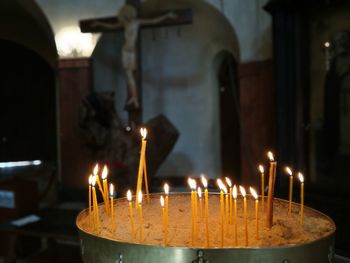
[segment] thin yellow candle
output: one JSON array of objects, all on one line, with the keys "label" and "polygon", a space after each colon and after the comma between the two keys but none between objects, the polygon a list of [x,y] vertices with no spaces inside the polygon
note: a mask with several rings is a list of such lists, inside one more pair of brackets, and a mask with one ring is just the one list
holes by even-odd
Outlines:
[{"label": "thin yellow candle", "polygon": [[[169,206],[169,186],[166,182],[164,185],[165,201],[165,209],[166,219],[168,222]],[[169,223],[167,222],[166,222],[167,224]]]},{"label": "thin yellow candle", "polygon": [[225,215],[226,231],[226,237],[229,237],[229,231],[230,233],[229,228],[229,196],[228,192],[229,193],[225,185],[224,184],[223,189],[225,196]]},{"label": "thin yellow candle", "polygon": [[259,240],[259,204],[258,195],[255,190],[251,187],[250,186],[250,191],[251,195],[255,198],[255,210],[256,232],[256,239]]},{"label": "thin yellow candle", "polygon": [[131,232],[131,238],[133,241],[135,237],[134,222],[133,214],[132,199],[132,195],[130,190],[128,190],[127,193],[127,198],[129,205],[130,224]]},{"label": "thin yellow candle", "polygon": [[[144,170],[144,164],[146,148],[146,141],[147,131],[145,128],[141,128],[140,131],[142,137],[141,146],[140,158],[139,162],[138,175],[137,184],[136,193],[138,193],[141,191],[142,187],[142,181],[143,177],[142,177]],[[137,205],[136,203],[135,201],[135,205]]]},{"label": "thin yellow candle", "polygon": [[221,221],[221,245],[223,248],[224,244],[224,193],[223,188],[224,186],[221,180],[222,179],[217,179],[217,183],[219,187],[220,191],[220,215]]},{"label": "thin yellow candle", "polygon": [[165,204],[163,196],[161,196],[160,199],[160,201],[162,209],[162,217],[163,221],[164,237],[164,246],[168,245],[167,244],[167,222],[165,208]]},{"label": "thin yellow candle", "polygon": [[208,183],[205,177],[202,174],[201,178],[203,186],[205,190],[204,189],[205,201],[205,215],[206,233],[206,244],[208,248],[209,246],[209,230],[208,213],[209,213],[208,208]]},{"label": "thin yellow candle", "polygon": [[91,227],[92,224],[92,185],[91,187],[92,181],[92,177],[94,176],[90,175],[88,180],[89,184],[89,191],[88,195],[89,201],[88,200],[89,204],[89,223]]},{"label": "thin yellow candle", "polygon": [[240,191],[243,197],[244,211],[244,217],[245,233],[245,246],[248,246],[248,229],[247,212],[247,205],[246,192],[244,188],[245,187],[240,186]]},{"label": "thin yellow candle", "polygon": [[200,222],[204,221],[203,220],[203,211],[202,196],[202,191],[200,187],[197,188],[198,199],[199,197],[199,202],[200,218]]},{"label": "thin yellow candle", "polygon": [[198,237],[198,206],[197,189],[196,191],[197,184],[195,179],[192,179],[193,184],[193,188],[194,194],[193,192],[194,198],[194,227],[195,241],[195,243]]},{"label": "thin yellow candle", "polygon": [[148,183],[147,170],[146,155],[145,153],[143,163],[143,171],[145,183],[146,197],[147,202],[148,204],[150,203],[149,188]]},{"label": "thin yellow candle", "polygon": [[239,245],[238,244],[238,238],[237,215],[237,188],[234,184],[232,193],[234,204],[233,208],[234,224],[234,234],[235,246]]},{"label": "thin yellow candle", "polygon": [[112,225],[112,231],[115,232],[116,226],[115,228],[115,223],[114,206],[113,202],[114,196],[114,186],[111,182],[109,189],[110,203],[111,225]]},{"label": "thin yellow candle", "polygon": [[298,175],[300,182],[301,186],[300,195],[300,224],[303,225],[304,209],[304,176],[299,171]]},{"label": "thin yellow candle", "polygon": [[276,172],[277,162],[275,162],[272,152],[268,152],[268,157],[270,160],[269,180],[268,195],[267,204],[266,223],[268,228],[271,229],[273,222],[273,210],[274,192],[275,182]]},{"label": "thin yellow candle", "polygon": [[262,211],[264,211],[265,201],[264,202],[265,196],[265,182],[264,167],[261,165],[259,165],[259,169],[261,176],[261,199]]},{"label": "thin yellow candle", "polygon": [[92,186],[93,204],[94,222],[94,227],[96,232],[99,233],[99,210],[97,200],[95,185],[96,183],[96,177],[98,176],[93,176],[92,179]]},{"label": "thin yellow candle", "polygon": [[104,192],[100,181],[99,178],[98,174],[99,168],[98,164],[96,164],[93,170],[93,175],[96,176],[96,181],[100,191],[103,197],[103,199],[105,199],[104,194]]},{"label": "thin yellow candle", "polygon": [[139,218],[139,241],[141,244],[142,240],[143,225],[143,221],[142,204],[142,192],[141,189],[138,193],[138,202]]},{"label": "thin yellow candle", "polygon": [[288,216],[291,216],[292,208],[292,204],[293,188],[293,175],[292,170],[288,167],[284,168],[289,176],[289,201],[288,212]]},{"label": "thin yellow candle", "polygon": [[107,179],[108,171],[107,166],[104,166],[103,171],[102,169],[101,179],[102,177],[103,190],[104,198],[105,210],[107,214],[110,214],[108,203],[108,184]]},{"label": "thin yellow candle", "polygon": [[227,177],[225,177],[226,182],[229,188],[229,224],[232,224],[232,206],[233,202],[232,193],[232,184],[231,180]]},{"label": "thin yellow candle", "polygon": [[192,246],[194,246],[194,235],[195,237],[194,228],[194,195],[193,184],[193,180],[190,178],[188,178],[188,183],[191,190],[191,234]]}]

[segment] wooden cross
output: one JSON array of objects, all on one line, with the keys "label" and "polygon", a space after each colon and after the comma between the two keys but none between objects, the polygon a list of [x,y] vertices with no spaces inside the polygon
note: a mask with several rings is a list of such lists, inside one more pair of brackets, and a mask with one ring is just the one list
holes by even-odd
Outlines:
[{"label": "wooden cross", "polygon": [[[131,5],[137,10],[137,19],[142,20],[150,20],[161,17],[171,12],[175,17],[162,19],[162,21],[157,21],[153,23],[140,24],[139,27],[136,43],[136,52],[137,62],[136,68],[133,73],[133,75],[136,80],[137,91],[140,107],[124,107],[128,111],[129,119],[129,127],[135,128],[142,123],[142,103],[141,99],[142,95],[142,73],[140,57],[141,59],[141,46],[140,31],[144,28],[152,28],[166,26],[174,26],[188,24],[192,24],[193,15],[191,9],[183,9],[173,10],[166,12],[161,12],[149,14],[140,14],[141,0],[126,0],[126,4]],[[86,33],[88,32],[93,33],[100,33],[120,31],[124,29],[123,25],[118,25],[118,16],[113,17],[109,17],[93,19],[89,19],[80,21],[81,32]],[[117,25],[110,28],[97,25],[100,24],[104,24]],[[131,94],[128,95],[130,98]]]}]

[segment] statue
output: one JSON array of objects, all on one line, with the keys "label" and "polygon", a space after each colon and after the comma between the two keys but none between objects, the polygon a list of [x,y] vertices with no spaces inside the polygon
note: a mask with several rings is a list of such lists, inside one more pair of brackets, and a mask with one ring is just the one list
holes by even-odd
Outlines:
[{"label": "statue", "polygon": [[137,84],[134,73],[137,69],[137,53],[136,42],[138,34],[139,27],[143,25],[149,25],[156,24],[168,18],[174,18],[177,16],[172,12],[168,13],[164,15],[154,18],[148,19],[139,19],[137,16],[137,12],[134,6],[128,4],[124,4],[119,11],[118,16],[119,21],[113,24],[97,21],[92,24],[93,27],[99,26],[104,27],[110,29],[114,29],[120,26],[124,27],[124,39],[125,41],[122,48],[122,66],[125,72],[127,79],[129,95],[126,104],[126,109],[139,109],[140,105],[138,93]]}]

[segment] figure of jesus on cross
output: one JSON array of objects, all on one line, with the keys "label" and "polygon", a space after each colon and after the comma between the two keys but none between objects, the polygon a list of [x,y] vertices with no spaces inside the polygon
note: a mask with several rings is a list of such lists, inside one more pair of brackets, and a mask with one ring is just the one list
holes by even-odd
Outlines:
[{"label": "figure of jesus on cross", "polygon": [[[142,17],[138,17],[138,9],[140,5],[139,1],[129,1],[120,8],[117,18],[112,18],[92,19],[81,21],[80,24],[82,32],[101,32],[122,29],[124,30],[124,41],[121,52],[121,60],[123,69],[127,79],[128,93],[128,97],[125,108],[129,113],[141,112],[140,96],[139,91],[141,91],[141,75],[138,71],[140,66],[138,57],[140,57],[140,49],[139,29],[146,27],[152,27],[166,25],[176,25],[190,23],[192,20],[192,13],[187,9],[178,10],[152,15]],[[140,120],[140,116],[135,117],[128,121],[131,127],[139,124]]]}]

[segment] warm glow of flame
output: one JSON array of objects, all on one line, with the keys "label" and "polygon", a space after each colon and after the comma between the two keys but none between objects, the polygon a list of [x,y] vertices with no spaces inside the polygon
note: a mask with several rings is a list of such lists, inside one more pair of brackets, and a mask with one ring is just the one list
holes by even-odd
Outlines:
[{"label": "warm glow of flame", "polygon": [[93,175],[97,175],[99,170],[99,168],[98,164],[96,164],[93,170]]},{"label": "warm glow of flame", "polygon": [[272,152],[270,150],[267,154],[270,161],[273,162],[274,162],[274,156]]},{"label": "warm glow of flame", "polygon": [[108,174],[108,169],[106,165],[105,165],[102,172],[101,176],[102,180],[106,179]]},{"label": "warm glow of flame", "polygon": [[240,190],[241,193],[244,198],[246,196],[246,192],[243,186],[239,186]]},{"label": "warm glow of flame", "polygon": [[221,179],[217,179],[217,184],[220,190],[222,191],[223,189],[224,184],[223,183]]},{"label": "warm glow of flame", "polygon": [[259,165],[259,169],[260,173],[264,173],[264,167],[261,165]]},{"label": "warm glow of flame", "polygon": [[230,179],[227,177],[225,177],[226,182],[229,188],[233,187],[232,186],[232,183]]},{"label": "warm glow of flame", "polygon": [[303,174],[299,172],[298,175],[300,182],[303,183],[304,182],[304,178]]},{"label": "warm glow of flame", "polygon": [[223,185],[222,189],[226,195],[227,193],[228,195],[228,191],[226,186],[224,185]]},{"label": "warm glow of flame", "polygon": [[326,48],[330,47],[330,42],[326,41],[324,44],[324,45]]},{"label": "warm glow of flame", "polygon": [[128,190],[127,193],[127,199],[130,203],[132,200],[132,195],[130,190]]},{"label": "warm glow of flame", "polygon": [[93,177],[92,175],[91,185],[94,187],[96,183],[97,178],[95,174]]},{"label": "warm glow of flame", "polygon": [[162,195],[160,198],[160,203],[162,208],[164,208],[165,204],[164,206],[164,198]]},{"label": "warm glow of flame", "polygon": [[147,129],[145,128],[141,128],[140,131],[142,138],[142,139],[146,139],[147,135]]},{"label": "warm glow of flame", "polygon": [[138,204],[140,204],[141,206],[142,202],[142,192],[141,189],[138,193]]},{"label": "warm glow of flame", "polygon": [[164,185],[164,189],[165,195],[168,195],[169,193],[169,186],[166,182]]},{"label": "warm glow of flame", "polygon": [[291,177],[292,175],[293,174],[291,169],[289,169],[291,168],[287,166],[285,169],[286,173],[287,172]]},{"label": "warm glow of flame", "polygon": [[258,195],[256,191],[251,187],[250,188],[250,192],[253,197],[257,200],[258,199]]},{"label": "warm glow of flame", "polygon": [[232,194],[234,199],[237,199],[237,189],[236,185],[233,186],[233,190]]},{"label": "warm glow of flame", "polygon": [[192,179],[192,182],[193,190],[196,190],[197,186],[196,180],[194,179]]},{"label": "warm glow of flame", "polygon": [[94,176],[90,175],[88,181],[90,186],[92,183],[92,177]]},{"label": "warm glow of flame", "polygon": [[201,176],[201,180],[204,188],[207,188],[208,186],[208,182],[206,178],[205,178],[203,174]]},{"label": "warm glow of flame", "polygon": [[109,193],[112,198],[114,195],[114,186],[111,182],[109,189]]},{"label": "warm glow of flame", "polygon": [[193,191],[194,187],[193,189],[193,179],[192,178],[188,178],[188,184],[191,190]]},{"label": "warm glow of flame", "polygon": [[198,187],[197,191],[199,199],[200,198],[202,197],[202,191],[200,187]]}]

